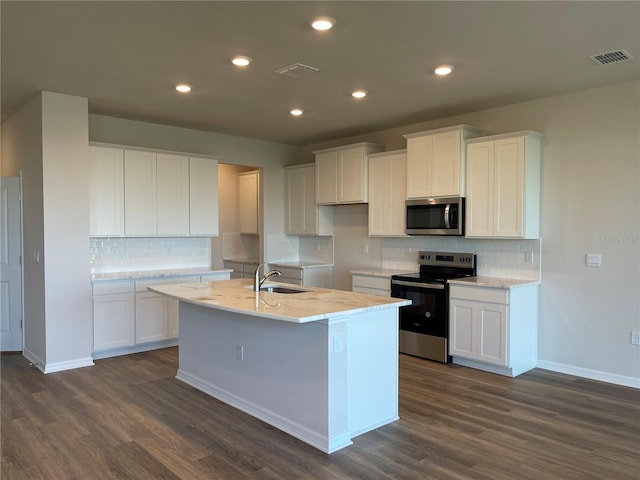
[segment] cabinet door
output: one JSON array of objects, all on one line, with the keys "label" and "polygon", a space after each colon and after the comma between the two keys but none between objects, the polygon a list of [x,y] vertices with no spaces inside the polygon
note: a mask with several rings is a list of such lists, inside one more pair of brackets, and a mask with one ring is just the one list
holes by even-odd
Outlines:
[{"label": "cabinet door", "polygon": [[156,233],[160,235],[187,235],[189,231],[189,158],[185,156],[158,153],[156,161]]},{"label": "cabinet door", "polygon": [[474,318],[477,316],[477,302],[455,299],[450,299],[450,310],[449,355],[473,359],[475,358],[474,342],[475,330]]},{"label": "cabinet door", "polygon": [[305,200],[305,170],[301,168],[289,169],[285,171],[286,178],[287,198],[286,211],[287,219],[286,227],[287,229],[286,234],[293,235],[306,233],[305,222],[306,207]]},{"label": "cabinet door", "polygon": [[476,353],[475,358],[485,362],[503,366],[508,366],[507,349],[507,305],[487,303],[478,304],[477,319],[477,324]]},{"label": "cabinet door", "polygon": [[145,343],[167,339],[167,317],[165,311],[165,297],[151,292],[145,292],[135,294],[135,322],[136,332],[135,334],[136,344]]},{"label": "cabinet door", "polygon": [[101,295],[93,297],[93,317],[94,351],[106,350],[130,346],[134,345],[134,329],[133,294],[115,294],[113,295]]},{"label": "cabinet door", "polygon": [[493,235],[494,210],[493,205],[493,191],[494,173],[493,166],[494,146],[493,142],[484,142],[467,145],[467,192],[465,213],[466,217],[465,224],[465,235],[471,237],[488,237]]},{"label": "cabinet door", "polygon": [[123,190],[123,171],[124,153],[123,149],[90,146],[89,150],[90,168],[90,236],[123,236],[124,195]]},{"label": "cabinet door", "polygon": [[165,298],[165,310],[167,330],[166,332],[167,338],[178,338],[179,334],[179,301],[171,298]]},{"label": "cabinet door", "polygon": [[150,152],[125,150],[124,182],[125,204],[125,235],[156,235],[156,197],[155,193],[156,183],[156,154]]},{"label": "cabinet door", "polygon": [[338,168],[338,151],[322,153],[316,155],[316,203],[321,204],[335,204],[338,200],[337,184]]},{"label": "cabinet door", "polygon": [[368,201],[368,195],[367,174],[368,168],[363,147],[357,147],[338,151],[338,168],[337,172],[338,186],[338,203],[360,203]]},{"label": "cabinet door", "polygon": [[433,139],[431,165],[431,182],[429,196],[458,196],[462,194],[461,189],[461,165],[462,161],[461,152],[461,131],[455,131],[433,135]]},{"label": "cabinet door", "polygon": [[508,139],[494,141],[494,183],[493,187],[494,195],[494,230],[493,234],[497,237],[521,237],[523,233],[523,198],[524,176],[524,137],[519,137]]},{"label": "cabinet door", "polygon": [[431,189],[430,185],[432,165],[433,143],[433,135],[426,136],[407,139],[407,182],[406,190],[407,198],[416,198],[428,196]]},{"label": "cabinet door", "polygon": [[376,157],[374,158],[369,158],[369,189],[370,193],[368,207],[368,227],[370,236],[381,235],[385,235],[386,231],[387,217],[386,219],[387,181],[386,177],[387,169],[387,159],[384,157]]},{"label": "cabinet door", "polygon": [[189,166],[190,170],[189,177],[190,192],[189,201],[189,233],[192,235],[199,235],[216,236],[219,234],[218,179],[218,162],[210,159],[196,158],[189,158]]},{"label": "cabinet door", "polygon": [[253,234],[258,233],[258,175],[255,171],[250,173],[239,175],[239,195],[240,233]]},{"label": "cabinet door", "polygon": [[405,207],[407,174],[406,173],[406,155],[402,153],[378,155],[369,157],[369,236],[405,236]]}]

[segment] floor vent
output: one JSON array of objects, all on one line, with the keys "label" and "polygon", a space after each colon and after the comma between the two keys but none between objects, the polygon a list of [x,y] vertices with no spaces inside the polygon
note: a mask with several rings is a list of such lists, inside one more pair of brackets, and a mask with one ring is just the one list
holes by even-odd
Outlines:
[{"label": "floor vent", "polygon": [[599,65],[605,65],[622,61],[631,60],[633,57],[625,50],[618,50],[616,51],[605,52],[598,54],[589,56],[589,58]]},{"label": "floor vent", "polygon": [[297,63],[275,70],[275,73],[292,78],[299,78],[319,71],[319,69],[317,68],[299,63]]}]

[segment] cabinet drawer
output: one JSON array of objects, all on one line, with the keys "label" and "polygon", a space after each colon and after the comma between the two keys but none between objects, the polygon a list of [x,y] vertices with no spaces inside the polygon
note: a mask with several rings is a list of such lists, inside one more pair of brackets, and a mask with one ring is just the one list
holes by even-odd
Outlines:
[{"label": "cabinet drawer", "polygon": [[390,277],[378,277],[354,274],[352,277],[352,287],[361,287],[370,288],[388,291],[390,290]]},{"label": "cabinet drawer", "polygon": [[383,290],[375,288],[371,288],[362,286],[353,286],[352,291],[355,293],[359,293],[387,297],[391,297],[390,290]]},{"label": "cabinet drawer", "polygon": [[[280,278],[286,277],[290,279],[298,279],[303,280],[303,269],[299,268],[281,267],[276,264],[270,265],[270,269],[274,269],[280,271],[282,275]],[[278,277],[271,277],[275,281],[280,281]]]},{"label": "cabinet drawer", "polygon": [[482,302],[503,304],[507,305],[509,302],[509,290],[496,288],[492,288],[470,287],[452,284],[450,287],[450,297],[453,298],[469,300]]},{"label": "cabinet drawer", "polygon": [[188,276],[176,276],[156,278],[151,279],[139,280],[135,281],[135,292],[147,292],[147,287],[150,286],[168,284],[184,283],[197,282],[201,279],[199,275],[190,275]]},{"label": "cabinet drawer", "polygon": [[92,291],[93,295],[100,295],[123,294],[132,293],[132,289],[133,281],[111,281],[109,282],[97,282],[92,284]]}]

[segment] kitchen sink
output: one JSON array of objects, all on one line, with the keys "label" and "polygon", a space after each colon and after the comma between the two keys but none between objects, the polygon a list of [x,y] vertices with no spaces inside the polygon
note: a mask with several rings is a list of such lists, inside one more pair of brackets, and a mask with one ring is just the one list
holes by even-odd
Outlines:
[{"label": "kitchen sink", "polygon": [[303,293],[308,290],[303,290],[289,287],[270,285],[260,287],[260,291],[265,292],[285,294],[290,294]]}]

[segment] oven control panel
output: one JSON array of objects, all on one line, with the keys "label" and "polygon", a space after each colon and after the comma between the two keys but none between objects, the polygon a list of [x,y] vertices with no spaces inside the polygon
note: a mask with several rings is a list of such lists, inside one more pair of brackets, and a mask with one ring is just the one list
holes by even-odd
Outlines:
[{"label": "oven control panel", "polygon": [[435,265],[459,267],[470,268],[474,268],[476,257],[474,253],[466,253],[434,252],[421,251],[419,254],[419,261],[420,265]]}]

